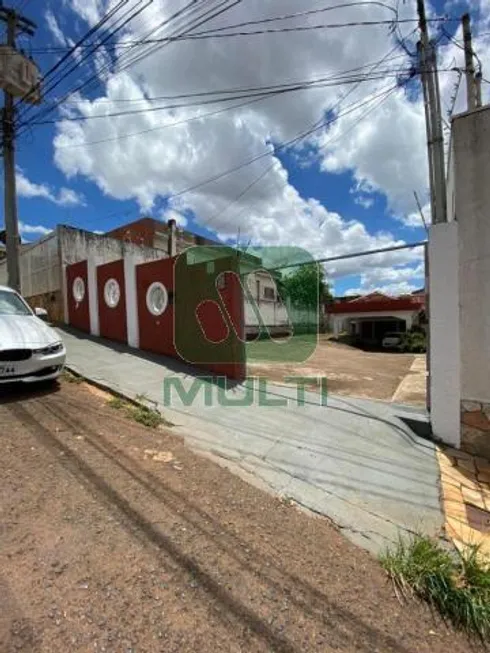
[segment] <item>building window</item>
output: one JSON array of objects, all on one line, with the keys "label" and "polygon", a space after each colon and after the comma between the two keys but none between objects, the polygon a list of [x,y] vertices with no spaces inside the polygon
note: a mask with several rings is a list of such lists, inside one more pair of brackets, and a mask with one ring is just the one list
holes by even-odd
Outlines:
[{"label": "building window", "polygon": [[116,308],[119,303],[121,294],[120,289],[119,283],[114,279],[109,279],[106,283],[104,289],[104,298],[106,305],[110,308]]},{"label": "building window", "polygon": [[153,316],[158,317],[162,315],[166,310],[169,303],[169,296],[166,288],[161,282],[153,282],[148,289],[146,297],[146,302],[148,310]]},{"label": "building window", "polygon": [[81,303],[85,296],[85,285],[84,281],[81,277],[77,277],[73,282],[72,293],[76,303]]},{"label": "building window", "polygon": [[275,300],[275,289],[270,287],[264,287],[264,298],[267,299],[271,300]]}]

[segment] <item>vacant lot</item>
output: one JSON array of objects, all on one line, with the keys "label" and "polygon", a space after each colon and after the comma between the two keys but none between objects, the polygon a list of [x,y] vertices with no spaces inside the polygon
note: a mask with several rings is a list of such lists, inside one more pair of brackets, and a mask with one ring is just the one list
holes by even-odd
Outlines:
[{"label": "vacant lot", "polygon": [[[249,374],[261,375],[281,383],[287,376],[326,377],[329,393],[378,399],[388,401],[394,400],[401,403],[410,403],[423,405],[425,401],[425,375],[424,356],[389,352],[366,352],[354,347],[333,342],[324,336],[320,336],[320,341],[313,355],[304,363],[276,362],[267,364],[260,362],[248,362]],[[403,387],[396,393],[403,380]]]},{"label": "vacant lot", "polygon": [[469,649],[468,640],[432,619],[430,611],[416,602],[400,603],[376,560],[344,539],[328,521],[314,518],[248,484],[207,459],[193,454],[170,431],[145,429],[121,416],[121,412],[106,406],[105,399],[76,384],[63,384],[58,392],[5,395],[0,403],[2,456],[0,477],[1,511],[0,534],[0,652],[5,653],[127,652],[278,653],[336,652],[463,653]]}]

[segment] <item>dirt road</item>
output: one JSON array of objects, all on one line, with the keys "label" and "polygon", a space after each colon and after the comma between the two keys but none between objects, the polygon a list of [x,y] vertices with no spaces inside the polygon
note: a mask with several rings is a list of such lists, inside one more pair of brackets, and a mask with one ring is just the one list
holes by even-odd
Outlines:
[{"label": "dirt road", "polygon": [[402,607],[376,561],[343,538],[334,527],[262,492],[210,461],[191,453],[178,438],[163,430],[152,431],[128,421],[80,385],[63,383],[57,393],[2,396],[0,406],[2,460],[0,480],[0,651],[44,653],[90,652],[270,652],[391,651],[399,653],[467,652],[469,645],[465,638],[434,622],[428,610],[414,602]]},{"label": "dirt road", "polygon": [[[299,364],[274,362],[273,364],[248,362],[248,373],[263,376],[281,384],[287,376],[326,377],[329,392],[333,394],[361,397],[390,401],[393,397],[402,381],[412,375],[411,369],[416,359],[424,359],[421,355],[391,352],[375,352],[363,351],[358,348],[334,342],[322,334],[315,351],[307,362]],[[421,377],[423,381],[416,384],[409,393],[404,393],[401,398],[402,402],[418,405],[425,405],[425,378]]]}]

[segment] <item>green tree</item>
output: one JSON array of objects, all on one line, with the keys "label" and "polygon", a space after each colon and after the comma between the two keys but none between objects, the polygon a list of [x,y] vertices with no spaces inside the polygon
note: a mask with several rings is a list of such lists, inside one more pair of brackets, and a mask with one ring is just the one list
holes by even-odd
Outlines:
[{"label": "green tree", "polygon": [[284,299],[288,298],[294,306],[305,308],[315,308],[319,305],[321,306],[325,301],[331,297],[329,287],[325,279],[325,275],[323,266],[313,263],[299,267],[289,274],[284,274],[279,284],[279,291]]}]

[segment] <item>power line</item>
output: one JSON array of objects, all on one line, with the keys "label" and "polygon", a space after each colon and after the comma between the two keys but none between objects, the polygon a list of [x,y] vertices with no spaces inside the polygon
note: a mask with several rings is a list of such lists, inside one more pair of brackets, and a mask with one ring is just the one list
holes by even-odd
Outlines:
[{"label": "power line", "polygon": [[[353,112],[375,100],[397,90],[398,85],[386,89],[370,98],[359,103],[351,105],[347,110],[333,118],[323,121],[319,124],[302,132],[291,139],[283,143],[278,145],[271,151],[270,149],[252,157],[212,177],[192,185],[181,190],[166,196],[167,201],[180,197],[228,176],[233,173],[250,165],[266,157],[274,155],[277,152],[288,148],[295,144],[300,142],[310,135],[331,124],[340,118]],[[133,213],[133,210],[126,212],[126,214]],[[111,217],[115,214],[111,214],[105,217]]]},{"label": "power line", "polygon": [[[204,24],[215,17],[227,11],[241,2],[243,0],[233,0],[232,5],[229,4],[230,0],[222,0],[218,5],[194,18],[184,27],[185,33]],[[80,91],[86,86],[93,83],[100,84],[103,79],[103,73],[110,70],[109,64],[98,71],[73,90],[69,91],[63,100],[59,101],[46,110],[40,112],[33,117],[45,116],[56,108],[71,95],[76,92]],[[150,35],[178,18],[182,17],[184,10],[189,9],[189,13],[195,10],[198,0],[193,0],[177,12],[161,23],[149,33]],[[119,67],[114,74],[117,74],[152,54],[164,45],[153,46],[150,50],[135,58],[124,61],[124,65],[121,67],[121,60],[124,59],[124,55],[119,61]],[[202,3],[196,8],[198,9],[202,8]],[[178,32],[174,32],[174,37]]]},{"label": "power line", "polygon": [[[349,22],[272,28],[258,30],[238,31],[228,32],[227,30],[235,29],[241,25],[256,24],[273,20],[280,20],[280,18],[264,19],[260,21],[250,21],[189,34],[151,39],[142,39],[131,41],[124,41],[112,44],[118,48],[127,47],[131,49],[137,46],[143,47],[147,45],[162,44],[179,41],[200,40],[238,36],[249,36],[253,35],[296,32],[329,29],[337,29],[368,26],[381,26],[385,25],[392,26],[399,24],[417,23],[417,19],[403,19],[352,21]],[[63,47],[56,48],[47,48],[33,49],[32,52],[38,54],[50,54],[66,51]],[[426,22],[445,23],[458,21],[459,19],[447,17],[434,17]],[[359,4],[374,4],[372,3],[355,3]],[[89,44],[84,47],[91,47]]]},{"label": "power line", "polygon": [[[273,34],[310,31],[316,30],[335,29],[359,27],[380,26],[387,25],[394,26],[395,20],[366,20],[364,21],[354,21],[341,23],[327,24],[309,25],[289,27],[271,28],[256,30],[225,32],[227,29],[231,29],[231,26],[203,32],[199,32],[183,37],[178,37],[173,40],[196,40],[233,37],[238,36],[248,36],[264,34]],[[399,19],[396,23],[401,24],[416,23],[418,19]],[[434,18],[431,22],[447,22],[451,19],[443,18]]]},{"label": "power line", "polygon": [[57,145],[55,149],[75,148],[95,145],[103,143],[118,141],[124,139],[157,131],[200,120],[250,105],[270,98],[272,96],[260,97],[228,107],[223,108],[206,113],[194,116],[174,122],[165,124],[139,131],[120,135],[95,141],[77,143],[66,145]]},{"label": "power line", "polygon": [[[272,171],[276,164],[275,160],[271,165],[266,168],[263,172],[250,183],[223,209],[210,220],[206,224],[214,223],[220,216],[231,208],[235,204],[252,188],[263,179]],[[400,44],[398,43],[378,61],[367,65],[370,73],[374,72],[383,62],[390,58]],[[345,131],[342,135],[348,133],[371,113],[375,109],[382,103],[388,99],[389,95],[381,99],[378,104],[370,108],[358,119],[354,125]],[[348,90],[342,97],[332,110],[337,112],[341,105],[359,86],[360,82]],[[417,27],[402,40],[401,45],[417,31]],[[322,121],[321,120],[316,122],[312,125],[312,129],[317,127]],[[329,144],[337,140],[341,136],[337,136],[337,138],[328,140]],[[243,211],[241,211],[235,217],[236,220]],[[405,57],[404,54],[399,56]]]},{"label": "power line", "polygon": [[[29,126],[36,126],[52,124],[56,124],[60,122],[84,122],[90,120],[141,114],[150,114],[156,112],[185,108],[232,101],[240,99],[250,99],[257,96],[263,97],[274,96],[287,93],[305,90],[313,90],[322,88],[374,80],[377,79],[384,79],[388,77],[399,77],[399,73],[385,73],[381,76],[375,77],[354,78],[349,80],[340,80],[335,82],[311,83],[289,88],[259,92],[254,95],[246,94],[239,95],[223,98],[214,98],[192,102],[130,110],[102,114],[90,115],[68,116],[56,119],[41,121],[33,121],[29,122]],[[403,72],[412,72],[406,70]]]},{"label": "power line", "polygon": [[[178,100],[182,99],[204,97],[212,95],[222,95],[251,92],[264,92],[286,88],[294,88],[328,81],[342,83],[346,80],[352,79],[347,75],[366,69],[374,64],[370,63],[354,68],[339,72],[330,76],[303,80],[287,81],[280,83],[261,86],[249,87],[241,87],[225,88],[170,95],[154,96],[144,96],[140,98],[94,98],[93,101],[98,103],[105,102],[112,104],[140,102],[152,102],[164,100]],[[402,74],[410,71],[408,68],[391,68],[377,74],[381,75],[393,73]],[[406,56],[401,54],[397,57],[393,57],[390,61]]]},{"label": "power line", "polygon": [[[44,94],[45,96],[55,88],[65,79],[81,66],[82,63],[94,54],[99,49],[103,46],[108,37],[94,46],[90,51],[85,53],[81,59],[77,60],[75,64],[51,81],[50,85],[44,88]],[[131,13],[131,9],[116,22],[123,21],[111,34],[115,34],[128,24],[132,20],[149,6],[154,0],[147,0],[146,4],[135,12]],[[117,6],[108,14],[80,40],[85,41],[93,32],[98,30],[112,18],[129,0],[121,0]],[[76,43],[71,49],[69,54],[64,57],[54,66],[50,70],[45,77],[44,83],[57,69],[61,63],[69,60],[70,56],[76,52]],[[45,116],[49,108],[44,108],[38,113]],[[21,116],[21,117],[27,114],[30,109],[26,109]]]},{"label": "power line", "polygon": [[[76,143],[62,146],[58,145],[57,149],[73,148],[89,146],[104,143],[111,142],[164,129],[199,120],[246,106],[268,99],[273,96],[260,96],[232,106],[223,108],[174,122],[165,124],[139,131],[89,142]],[[394,50],[392,50],[380,60],[351,70],[343,71],[344,74],[368,67],[371,67],[370,73],[388,58]],[[176,98],[194,97],[197,95],[204,95],[217,92],[223,93],[226,91],[204,91],[197,93],[189,94],[185,94],[178,96],[161,96],[167,98]],[[240,91],[260,90],[263,88],[274,88],[274,86],[270,85],[267,87],[259,87],[244,89],[234,89],[229,92]],[[343,100],[355,90],[353,87],[349,92],[342,97],[333,110],[337,110]],[[282,86],[277,84],[275,88],[280,88]],[[361,82],[357,82],[356,87],[360,85]],[[315,126],[322,121],[317,121],[314,126]],[[312,81],[308,79],[308,83]],[[403,57],[406,55],[399,55]]]},{"label": "power line", "polygon": [[[78,47],[99,30],[120,8],[126,4],[129,0],[120,0],[120,2],[105,16],[83,36],[68,51],[59,61],[50,68],[44,76],[44,83],[72,56]],[[19,104],[26,98],[21,98],[18,103]],[[48,92],[45,87],[44,93]]]}]

